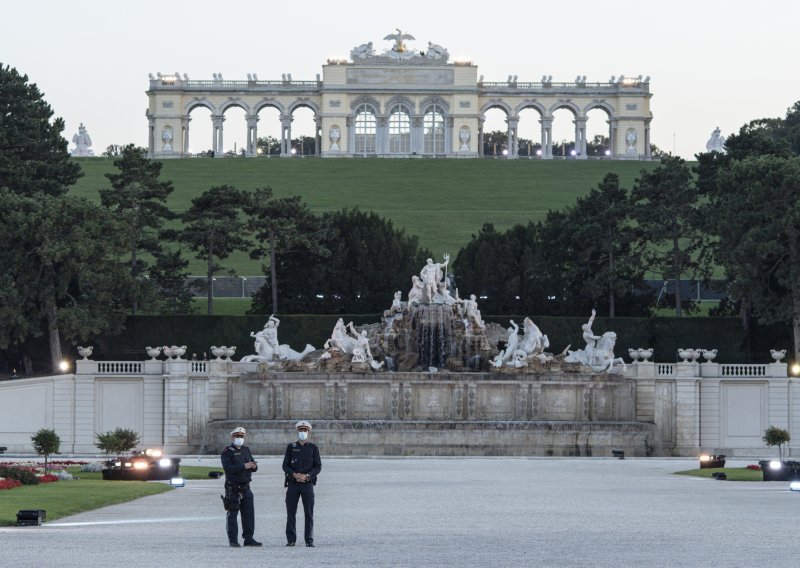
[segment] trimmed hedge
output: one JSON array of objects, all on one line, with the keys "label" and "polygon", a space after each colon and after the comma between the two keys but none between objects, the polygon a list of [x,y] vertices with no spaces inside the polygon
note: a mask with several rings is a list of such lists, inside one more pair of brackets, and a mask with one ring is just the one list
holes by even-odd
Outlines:
[{"label": "trimmed hedge", "polygon": [[[667,362],[678,361],[677,348],[718,348],[717,363],[763,363],[772,361],[768,350],[785,348],[791,353],[792,334],[790,325],[752,326],[748,334],[742,327],[739,318],[598,318],[593,323],[593,331],[599,335],[606,331],[616,331],[618,338],[614,353],[628,360],[627,348],[654,347],[653,360]],[[268,316],[138,316],[128,317],[123,334],[97,340],[93,358],[99,360],[146,360],[145,346],[170,345],[187,345],[187,358],[196,353],[199,359],[205,351],[211,358],[210,345],[237,346],[237,358],[254,352],[253,340],[248,334],[263,328]],[[320,349],[340,316],[347,322],[352,321],[357,325],[381,322],[381,315],[280,315],[279,342],[300,351],[308,343]],[[589,318],[567,317],[533,317],[536,324],[550,339],[552,353],[560,352],[569,344],[575,349],[583,346],[581,326]],[[486,316],[484,320],[508,327],[510,318],[521,324],[524,316]]]}]

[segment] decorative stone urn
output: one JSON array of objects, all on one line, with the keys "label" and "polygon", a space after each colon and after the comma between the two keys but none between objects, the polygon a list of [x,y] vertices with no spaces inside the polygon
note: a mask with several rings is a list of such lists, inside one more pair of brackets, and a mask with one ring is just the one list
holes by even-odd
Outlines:
[{"label": "decorative stone urn", "polygon": [[78,346],[77,349],[78,353],[82,358],[82,360],[88,360],[88,359],[92,354],[93,350],[93,346],[89,346],[85,347],[81,346]]},{"label": "decorative stone urn", "polygon": [[214,346],[210,347],[211,353],[215,356],[215,360],[220,360],[227,355],[227,346],[221,346],[220,347]]},{"label": "decorative stone urn", "polygon": [[699,352],[697,350],[689,348],[682,349],[678,348],[678,354],[684,363],[696,360],[699,356]]},{"label": "decorative stone urn", "polygon": [[186,346],[176,346],[164,346],[163,351],[164,355],[171,359],[176,360],[182,360],[182,356],[186,353]]},{"label": "decorative stone urn", "polygon": [[227,360],[231,360],[231,357],[235,354],[236,348],[236,346],[230,346],[232,347],[228,347],[225,349],[225,353]]},{"label": "decorative stone urn", "polygon": [[628,351],[630,356],[632,360],[632,362],[638,362],[638,360],[641,356],[641,349],[637,349],[629,348]]},{"label": "decorative stone urn", "polygon": [[638,348],[639,356],[640,357],[642,358],[642,362],[646,363],[649,362],[649,358],[652,357],[654,350],[653,348]]},{"label": "decorative stone urn", "polygon": [[151,360],[156,360],[159,356],[164,348],[160,347],[162,346],[155,347],[146,346],[146,351],[147,355],[151,357]]},{"label": "decorative stone urn", "polygon": [[713,349],[709,350],[703,349],[702,351],[702,355],[706,362],[711,362],[716,356],[718,351],[717,349]]},{"label": "decorative stone urn", "polygon": [[772,356],[776,363],[780,363],[783,358],[784,358],[786,354],[786,350],[785,349],[779,350],[771,349],[770,352],[771,356]]}]

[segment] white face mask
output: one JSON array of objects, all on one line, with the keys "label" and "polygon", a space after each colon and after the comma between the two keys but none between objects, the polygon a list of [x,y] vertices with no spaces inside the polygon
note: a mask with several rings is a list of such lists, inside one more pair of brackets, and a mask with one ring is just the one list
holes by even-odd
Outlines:
[{"label": "white face mask", "polygon": [[241,447],[244,443],[244,438],[238,437],[237,437],[233,439],[233,445],[237,447]]},{"label": "white face mask", "polygon": [[306,441],[308,437],[308,432],[303,431],[299,431],[301,432],[298,432],[298,437],[300,441]]}]

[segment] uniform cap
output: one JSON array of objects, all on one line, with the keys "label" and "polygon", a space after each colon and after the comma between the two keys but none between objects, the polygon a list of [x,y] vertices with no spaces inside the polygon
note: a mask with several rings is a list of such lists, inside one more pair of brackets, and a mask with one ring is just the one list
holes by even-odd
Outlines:
[{"label": "uniform cap", "polygon": [[303,420],[296,423],[295,428],[298,429],[302,427],[304,427],[310,430],[313,428],[309,422]]},{"label": "uniform cap", "polygon": [[246,429],[242,427],[238,427],[233,430],[230,433],[231,436],[238,434],[246,435]]}]

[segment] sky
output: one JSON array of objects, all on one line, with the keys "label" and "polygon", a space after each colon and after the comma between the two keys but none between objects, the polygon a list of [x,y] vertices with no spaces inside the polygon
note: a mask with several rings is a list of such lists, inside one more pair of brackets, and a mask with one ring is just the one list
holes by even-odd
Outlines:
[{"label": "sky", "polygon": [[[499,4],[448,0],[411,3],[340,0],[336,2],[231,2],[199,0],[143,0],[121,3],[105,0],[4,0],[0,12],[0,63],[15,67],[37,84],[57,115],[66,121],[65,137],[70,140],[84,122],[98,154],[111,144],[147,145],[146,93],[149,73],[187,73],[191,79],[211,79],[212,73],[222,73],[226,80],[245,80],[247,73],[256,73],[261,80],[276,79],[289,72],[295,80],[314,80],[327,58],[347,58],[352,47],[372,41],[379,52],[391,45],[381,39],[398,28],[415,36],[409,47],[423,50],[429,40],[448,49],[452,59],[470,59],[487,81],[502,81],[515,74],[520,82],[538,81],[543,74],[552,75],[555,82],[572,82],[576,75],[586,75],[588,82],[606,82],[612,75],[651,76],[651,139],[658,147],[687,159],[702,151],[715,126],[727,137],[753,118],[783,117],[788,107],[800,99],[800,75],[795,58],[800,51],[800,3],[793,0],[747,1],[675,0],[671,2],[507,0]],[[192,151],[211,148],[211,120],[200,110],[192,114]],[[244,113],[235,108],[225,122],[225,148],[245,142]],[[554,140],[573,139],[571,115],[565,109],[555,114]],[[538,116],[527,110],[520,121],[520,137],[538,139]],[[313,133],[312,115],[307,110],[296,116],[292,135]],[[608,133],[603,112],[589,116],[588,137]],[[278,123],[262,113],[258,135],[278,135]],[[486,130],[505,130],[503,113],[496,110],[487,115]]]}]

